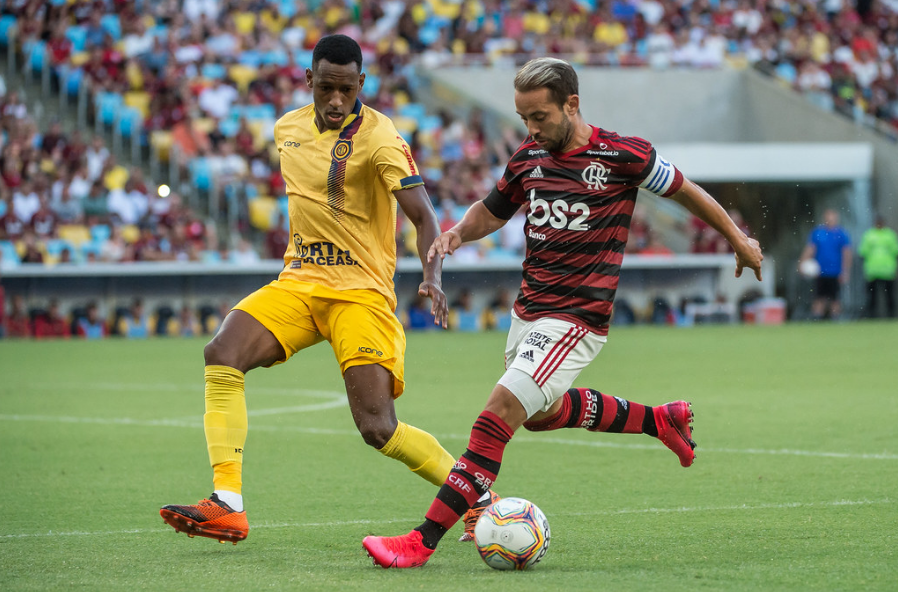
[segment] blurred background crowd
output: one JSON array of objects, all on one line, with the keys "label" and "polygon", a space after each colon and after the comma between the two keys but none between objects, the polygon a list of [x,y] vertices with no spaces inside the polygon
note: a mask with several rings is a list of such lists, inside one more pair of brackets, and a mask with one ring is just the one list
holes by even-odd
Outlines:
[{"label": "blurred background crowd", "polygon": [[[430,108],[419,96],[418,68],[505,62],[519,64],[532,57],[553,54],[577,64],[665,69],[686,68],[754,67],[804,94],[814,103],[898,139],[898,0],[463,0],[160,0],[6,0],[0,10],[0,47],[31,76],[49,76],[52,90],[67,99],[87,93],[87,129],[34,105],[34,92],[8,78],[0,81],[0,268],[27,263],[85,265],[97,262],[182,261],[249,263],[282,257],[288,241],[284,188],[272,131],[277,117],[312,100],[304,78],[315,42],[325,34],[344,33],[361,41],[367,63],[362,101],[392,117],[414,151],[444,230],[457,222],[466,207],[489,192],[523,135],[512,128],[490,138],[477,109],[463,115]],[[458,261],[521,257],[525,243],[519,224],[513,223],[495,235],[459,251]],[[638,208],[628,252],[664,255],[674,252]],[[727,252],[728,244],[698,221],[676,227],[691,253]],[[396,229],[400,256],[416,256],[413,228],[401,215]],[[130,155],[113,147],[111,131],[129,137],[140,149]],[[158,161],[176,174],[161,175]],[[749,234],[738,212],[730,212]]]}]

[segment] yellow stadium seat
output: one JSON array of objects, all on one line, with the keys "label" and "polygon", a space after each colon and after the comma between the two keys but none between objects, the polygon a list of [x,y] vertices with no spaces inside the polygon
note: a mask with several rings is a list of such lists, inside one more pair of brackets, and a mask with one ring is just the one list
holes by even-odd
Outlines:
[{"label": "yellow stadium seat", "polygon": [[69,61],[71,66],[75,68],[81,67],[89,61],[89,53],[85,51],[72,54]]},{"label": "yellow stadium seat", "polygon": [[67,241],[76,247],[77,247],[91,240],[90,230],[85,225],[70,225],[60,225],[58,228],[58,235],[60,239]]},{"label": "yellow stadium seat", "polygon": [[260,150],[265,146],[266,142],[263,131],[267,124],[265,121],[249,121],[247,124],[253,135],[254,141],[254,148],[256,151]]},{"label": "yellow stadium seat", "polygon": [[393,118],[393,122],[397,130],[403,135],[408,136],[417,130],[418,124],[416,120],[412,118],[398,116]]},{"label": "yellow stadium seat", "polygon": [[150,138],[150,145],[156,150],[157,156],[160,162],[168,162],[170,151],[173,141],[171,132],[163,130],[156,130],[151,133]]},{"label": "yellow stadium seat", "polygon": [[151,96],[149,93],[141,91],[132,91],[124,94],[124,101],[125,105],[138,109],[145,120],[150,116],[150,108]]},{"label": "yellow stadium seat", "polygon": [[278,202],[274,198],[262,196],[249,200],[248,205],[249,216],[252,226],[260,230],[265,231],[270,229],[274,220],[275,214],[278,208]]},{"label": "yellow stadium seat", "polygon": [[258,69],[244,64],[235,64],[230,67],[228,72],[230,77],[237,85],[241,93],[245,93],[247,90],[250,83],[258,77]]},{"label": "yellow stadium seat", "polygon": [[193,121],[193,125],[195,129],[203,133],[208,134],[212,132],[216,127],[216,121],[211,118],[194,118]]},{"label": "yellow stadium seat", "polygon": [[128,244],[132,244],[136,242],[140,237],[140,228],[136,225],[126,225],[121,227],[121,234],[123,238]]}]

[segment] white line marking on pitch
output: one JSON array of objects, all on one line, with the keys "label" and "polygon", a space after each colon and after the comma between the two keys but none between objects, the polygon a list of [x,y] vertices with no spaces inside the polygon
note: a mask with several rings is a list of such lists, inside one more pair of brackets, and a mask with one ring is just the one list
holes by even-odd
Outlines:
[{"label": "white line marking on pitch", "polygon": [[[0,414],[0,421],[23,421],[112,425],[131,425],[145,427],[203,428],[200,414],[194,419],[171,419],[151,420],[127,418],[99,418],[64,416]],[[716,453],[731,454],[795,456],[860,460],[898,460],[898,454],[888,453],[864,453],[813,451],[790,449],[755,449],[715,448],[698,446],[699,454]],[[552,444],[633,450],[659,450],[659,444],[618,443],[601,440],[578,440],[521,435],[515,438],[515,442],[534,444]],[[353,430],[320,428],[293,426],[269,426],[252,424],[251,429],[255,431],[282,432],[336,435],[358,437],[358,432]],[[341,399],[315,405],[293,407],[270,410],[263,409],[249,412],[249,416],[260,416],[287,412],[288,409],[294,412],[335,408],[348,404],[342,396]],[[432,433],[438,440],[467,440],[470,435]]]},{"label": "white line marking on pitch", "polygon": [[[553,516],[579,517],[584,516],[609,516],[637,514],[688,513],[708,512],[819,508],[834,508],[847,506],[889,505],[897,502],[892,499],[882,499],[878,500],[839,500],[828,502],[796,502],[773,504],[741,505],[698,507],[654,508],[621,509],[592,512],[562,513],[556,512],[552,513]],[[344,521],[299,523],[291,522],[252,524],[253,529],[332,527],[375,524],[412,523],[421,518],[394,518],[392,519],[368,519]],[[5,534],[0,535],[0,539],[13,539],[67,536],[93,536],[139,534],[168,532],[171,528],[162,528],[121,530],[117,531],[52,531],[37,533]]]},{"label": "white line marking on pitch", "polygon": [[[136,391],[145,392],[195,392],[202,393],[204,383],[199,382],[192,384],[154,383],[98,383],[58,384],[44,383],[29,385],[29,388],[48,390],[64,389],[70,391],[75,389],[87,391],[94,390],[104,390],[120,392]],[[294,389],[278,387],[262,387],[250,386],[248,395],[252,398],[252,394],[283,396],[309,397],[313,398],[326,397],[345,397],[345,392],[340,391],[305,389]]]}]

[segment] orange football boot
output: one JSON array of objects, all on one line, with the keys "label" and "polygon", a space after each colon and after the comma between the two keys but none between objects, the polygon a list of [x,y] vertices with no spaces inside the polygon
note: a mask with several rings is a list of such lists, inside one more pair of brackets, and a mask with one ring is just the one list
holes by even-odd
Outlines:
[{"label": "orange football boot", "polygon": [[160,514],[164,521],[171,526],[178,532],[184,532],[191,538],[198,536],[216,539],[221,543],[231,541],[234,545],[247,538],[249,527],[245,511],[237,512],[220,499],[213,493],[210,499],[203,499],[195,505],[167,505],[160,509]]}]

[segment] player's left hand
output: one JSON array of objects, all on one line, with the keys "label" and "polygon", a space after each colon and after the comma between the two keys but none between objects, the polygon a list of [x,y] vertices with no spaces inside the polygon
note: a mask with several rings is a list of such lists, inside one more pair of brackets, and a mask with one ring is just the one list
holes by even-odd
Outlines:
[{"label": "player's left hand", "polygon": [[440,286],[430,282],[424,281],[419,285],[418,294],[422,296],[429,297],[432,301],[431,313],[434,317],[434,324],[440,326],[445,329],[448,327],[448,306],[446,297]]},{"label": "player's left hand", "polygon": [[746,241],[735,247],[736,251],[735,255],[736,261],[736,266],[735,277],[741,277],[743,269],[747,267],[754,270],[758,282],[762,280],[761,271],[761,263],[764,258],[758,241],[754,239],[746,237]]}]

